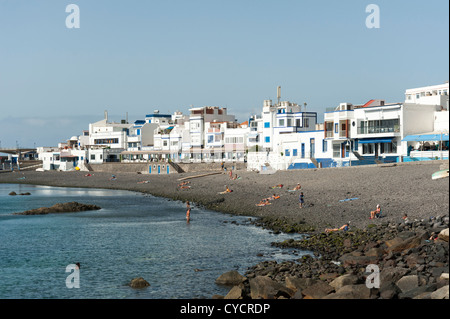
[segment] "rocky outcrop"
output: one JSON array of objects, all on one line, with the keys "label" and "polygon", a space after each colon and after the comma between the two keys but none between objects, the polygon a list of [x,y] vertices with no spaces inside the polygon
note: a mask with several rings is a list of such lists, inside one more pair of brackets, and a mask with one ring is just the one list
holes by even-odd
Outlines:
[{"label": "rocky outcrop", "polygon": [[64,213],[77,212],[95,210],[100,210],[101,207],[94,205],[87,204],[83,204],[76,202],[69,202],[67,203],[59,203],[54,205],[50,207],[43,207],[35,209],[29,210],[19,213],[13,213],[16,215],[42,215],[54,213]]},{"label": "rocky outcrop", "polygon": [[221,285],[228,285],[232,286],[234,285],[238,285],[244,282],[247,278],[243,276],[236,271],[237,270],[232,270],[221,275],[216,279],[215,283]]},{"label": "rocky outcrop", "polygon": [[145,288],[149,286],[151,285],[146,281],[146,280],[141,277],[137,277],[137,278],[132,279],[130,283],[130,287],[132,288],[139,289]]},{"label": "rocky outcrop", "polygon": [[[314,251],[314,255],[305,255],[295,261],[287,261],[280,263],[273,261],[265,261],[248,269],[244,276],[249,280],[242,281],[239,291],[235,286],[233,293],[240,298],[342,299],[449,299],[449,268],[448,215],[409,223],[393,223],[370,226],[366,229],[349,232],[319,233],[302,240],[290,240],[280,243],[273,243],[273,245]],[[379,287],[367,286],[366,282],[372,274],[366,267],[371,264],[376,265],[379,270]]]}]

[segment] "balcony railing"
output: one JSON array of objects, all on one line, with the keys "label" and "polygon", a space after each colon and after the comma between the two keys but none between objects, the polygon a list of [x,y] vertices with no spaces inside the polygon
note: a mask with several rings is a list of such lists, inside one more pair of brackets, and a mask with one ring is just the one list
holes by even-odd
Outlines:
[{"label": "balcony railing", "polygon": [[392,127],[358,127],[358,134],[370,134],[389,133],[399,133],[400,131],[400,125],[395,125]]}]

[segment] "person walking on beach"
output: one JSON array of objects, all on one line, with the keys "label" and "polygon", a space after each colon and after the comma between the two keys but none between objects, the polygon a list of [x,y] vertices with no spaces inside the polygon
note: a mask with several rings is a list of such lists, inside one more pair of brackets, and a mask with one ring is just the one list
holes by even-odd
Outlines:
[{"label": "person walking on beach", "polygon": [[186,218],[188,224],[190,221],[190,215],[191,209],[189,201],[187,201],[186,204],[187,211],[186,214]]},{"label": "person walking on beach", "polygon": [[299,207],[302,208],[303,208],[304,200],[304,196],[303,192],[301,192],[299,198]]}]

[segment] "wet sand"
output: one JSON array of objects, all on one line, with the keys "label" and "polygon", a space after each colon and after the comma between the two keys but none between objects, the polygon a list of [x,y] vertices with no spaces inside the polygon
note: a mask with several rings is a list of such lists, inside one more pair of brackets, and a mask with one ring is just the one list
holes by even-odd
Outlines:
[{"label": "wet sand", "polygon": [[[271,175],[266,175],[240,170],[234,172],[241,178],[232,181],[226,173],[188,179],[190,188],[181,189],[179,179],[204,174],[212,171],[166,175],[151,175],[132,173],[114,173],[116,180],[110,180],[112,173],[98,172],[90,172],[91,176],[85,176],[88,172],[25,171],[0,173],[0,183],[30,184],[69,187],[85,187],[128,190],[141,192],[182,201],[188,200],[199,205],[221,212],[241,215],[284,219],[292,224],[301,222],[314,226],[317,231],[322,231],[327,227],[339,227],[349,221],[354,228],[363,228],[369,224],[380,224],[384,222],[400,222],[403,215],[407,213],[410,220],[423,219],[447,214],[449,209],[449,178],[431,180],[431,174],[441,169],[441,164],[448,165],[448,161],[430,161],[424,162],[403,163],[356,167],[279,171]],[[289,192],[299,182],[305,199],[305,208],[299,208],[298,198],[301,191]],[[279,199],[271,201],[271,205],[260,207],[255,206],[261,199],[269,197],[274,194],[279,195]],[[370,220],[370,211],[375,210],[377,204],[381,205],[384,218]],[[231,189],[232,193],[218,194],[225,190],[225,184]],[[283,183],[283,188],[270,188]],[[221,172],[219,163],[217,172]],[[145,181],[149,183],[139,183]]]}]

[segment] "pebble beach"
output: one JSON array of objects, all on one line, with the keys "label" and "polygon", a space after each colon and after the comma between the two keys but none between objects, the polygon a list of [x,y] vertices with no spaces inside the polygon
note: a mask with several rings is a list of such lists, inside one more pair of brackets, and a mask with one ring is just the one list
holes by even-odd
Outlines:
[{"label": "pebble beach", "polygon": [[[155,175],[113,172],[117,179],[111,180],[112,172],[88,172],[75,171],[67,172],[48,171],[44,172],[30,171],[2,172],[0,176],[0,183],[20,183],[67,187],[85,187],[128,190],[141,192],[182,201],[189,201],[207,208],[226,213],[260,217],[270,220],[277,219],[283,220],[292,225],[304,224],[311,230],[322,231],[326,228],[337,228],[350,221],[351,228],[361,228],[374,223],[401,221],[403,215],[408,214],[410,220],[428,218],[445,214],[449,211],[449,185],[448,178],[432,180],[430,176],[444,165],[448,165],[448,161],[431,161],[427,162],[401,163],[372,166],[280,171],[270,175],[265,175],[243,170],[233,171],[233,177],[236,173],[240,179],[232,180],[226,171],[221,171],[219,162],[216,171],[198,172],[164,175]],[[376,209],[378,203],[381,207],[384,218],[369,220],[370,212]],[[256,206],[263,199],[275,195],[280,195],[279,199],[270,201],[270,205],[260,207]],[[299,208],[299,193],[304,192],[305,203],[303,208]],[[298,183],[302,186],[300,191],[290,192]],[[219,194],[225,190],[227,185],[231,193]],[[183,187],[177,186],[184,182],[190,182]],[[195,176],[217,173],[217,174],[200,177]],[[282,184],[283,188],[271,188]]]}]

